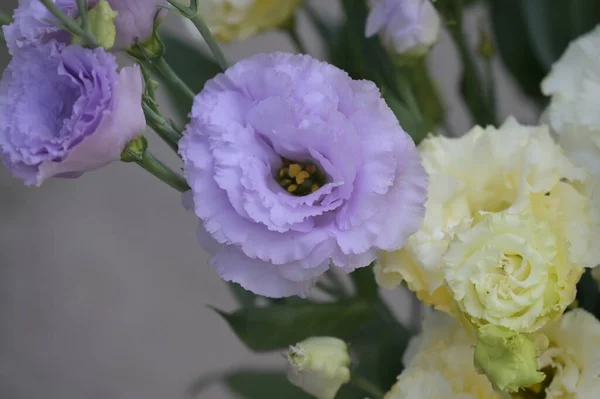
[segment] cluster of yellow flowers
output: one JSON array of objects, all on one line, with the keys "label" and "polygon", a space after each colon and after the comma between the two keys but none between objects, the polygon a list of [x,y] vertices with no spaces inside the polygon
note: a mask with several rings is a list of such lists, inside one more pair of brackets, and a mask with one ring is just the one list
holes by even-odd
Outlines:
[{"label": "cluster of yellow flowers", "polygon": [[[414,398],[418,397],[476,399],[508,397],[519,398],[593,398],[600,394],[600,322],[580,308],[564,313],[575,298],[576,286],[584,270],[600,264],[600,119],[596,110],[600,96],[600,27],[574,42],[543,83],[543,90],[553,98],[543,120],[550,125],[523,126],[510,117],[500,128],[476,127],[461,138],[429,137],[419,147],[430,181],[426,215],[422,227],[401,250],[382,254],[375,268],[376,278],[380,286],[392,288],[404,283],[425,303],[454,317],[437,312],[425,321],[423,333],[405,360],[406,369],[385,399]],[[591,274],[599,276],[600,268]]]}]

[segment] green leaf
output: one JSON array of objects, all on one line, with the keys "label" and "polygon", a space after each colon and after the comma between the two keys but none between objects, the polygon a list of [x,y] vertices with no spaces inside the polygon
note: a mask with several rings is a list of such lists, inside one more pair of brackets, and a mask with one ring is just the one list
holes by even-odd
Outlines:
[{"label": "green leaf", "polygon": [[526,22],[520,6],[523,0],[490,0],[490,16],[499,53],[504,63],[523,91],[540,102],[543,98],[540,88],[540,83],[546,74],[546,70],[534,55],[533,45],[529,39]]},{"label": "green leaf", "polygon": [[230,282],[227,284],[239,305],[244,308],[250,307],[254,306],[258,298],[257,295],[245,289],[236,283]]},{"label": "green leaf", "polygon": [[[218,64],[201,51],[178,38],[169,34],[162,34],[161,39],[164,43],[166,50],[164,57],[167,62],[180,77],[195,93],[199,93],[203,88],[206,81],[217,75],[220,71]],[[192,103],[189,99],[181,97],[178,92],[169,89],[169,85],[164,85],[181,119],[186,120],[191,108]]]},{"label": "green leaf", "polygon": [[[397,322],[383,303],[379,303],[375,308],[377,316],[370,321],[356,334],[348,339],[352,355],[358,366],[352,373],[358,373],[379,387],[383,392],[387,392],[395,382],[398,375],[403,371],[402,358],[412,334],[405,328]],[[361,390],[351,385],[345,385],[340,391],[338,397],[345,399],[364,399],[367,395]]]},{"label": "green leaf", "polygon": [[371,305],[364,301],[351,300],[334,303],[314,303],[306,301],[302,303],[283,303],[267,307],[254,307],[241,309],[232,313],[226,313],[215,309],[226,321],[241,341],[252,350],[259,352],[271,351],[285,348],[312,336],[333,336],[343,338],[356,331],[373,316]]},{"label": "green leaf", "polygon": [[368,266],[356,269],[355,271],[350,274],[350,276],[355,286],[357,294],[359,297],[367,301],[375,301],[378,296],[378,286],[375,280],[372,264]]}]

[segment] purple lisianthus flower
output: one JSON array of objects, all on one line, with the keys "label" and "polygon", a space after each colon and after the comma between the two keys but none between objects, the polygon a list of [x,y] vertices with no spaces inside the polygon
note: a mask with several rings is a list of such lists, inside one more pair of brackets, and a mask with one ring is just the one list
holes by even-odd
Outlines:
[{"label": "purple lisianthus flower", "polygon": [[204,90],[195,99],[190,122],[180,143],[186,178],[192,190],[185,199],[201,220],[199,235],[201,245],[214,255],[211,262],[223,279],[235,282],[260,295],[275,297],[306,294],[317,277],[330,268],[330,261],[345,272],[370,264],[376,258],[378,250],[392,250],[402,247],[405,239],[419,228],[423,217],[426,198],[427,177],[414,143],[404,131],[372,82],[353,80],[342,70],[307,56],[275,53],[258,55],[242,61],[207,83]]},{"label": "purple lisianthus flower", "polygon": [[386,47],[397,54],[416,55],[424,54],[437,40],[441,24],[439,15],[430,0],[369,0],[371,11],[367,19],[365,34],[368,38],[378,33]]},{"label": "purple lisianthus flower", "polygon": [[87,171],[101,167],[120,158],[120,154],[128,142],[145,130],[145,120],[141,106],[142,84],[141,74],[138,66],[125,68],[118,72],[115,57],[101,49],[89,50],[75,45],[66,47],[54,41],[42,45],[25,48],[17,52],[4,72],[0,86],[0,154],[5,166],[28,185],[40,185],[45,179],[53,176],[64,177],[76,177]]},{"label": "purple lisianthus flower", "polygon": [[[56,19],[39,0],[19,0],[19,5],[13,16],[13,23],[3,27],[5,38],[9,51],[12,55],[20,48],[30,45],[35,45],[54,40],[67,44],[71,42],[72,38],[71,34],[56,27]],[[117,32],[114,50],[124,50],[129,48],[138,41],[143,42],[151,37],[156,19],[165,10],[158,7],[167,4],[164,0],[107,0],[112,9],[118,12],[115,22]],[[75,19],[79,14],[76,0],[54,0],[55,4],[68,15]],[[89,7],[93,8],[98,4],[99,0],[88,0]]]}]

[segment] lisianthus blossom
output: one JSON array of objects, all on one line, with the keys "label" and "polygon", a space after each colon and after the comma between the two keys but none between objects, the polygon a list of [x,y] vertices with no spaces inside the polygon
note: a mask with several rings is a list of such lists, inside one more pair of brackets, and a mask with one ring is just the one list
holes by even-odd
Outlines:
[{"label": "lisianthus blossom", "polygon": [[546,336],[549,343],[548,347],[540,355],[538,361],[538,368],[546,373],[546,378],[543,383],[529,388],[532,392],[537,394],[543,391],[546,399],[584,399],[600,397],[600,322],[591,314],[582,309],[576,309],[564,314],[560,320],[547,326],[539,332]]},{"label": "lisianthus blossom", "polygon": [[417,56],[426,53],[437,40],[440,28],[440,17],[430,0],[369,0],[371,10],[366,23],[366,36],[368,37],[379,34],[385,46],[391,51],[397,54],[412,56]]},{"label": "lisianthus blossom", "polygon": [[[574,166],[551,137],[547,127],[525,127],[510,119],[500,128],[475,128],[461,138],[433,137],[425,140],[420,147],[424,165],[430,176],[429,197],[423,227],[409,239],[402,250],[382,255],[376,267],[376,278],[382,286],[392,287],[405,280],[410,288],[427,303],[446,311],[453,311],[456,301],[471,319],[480,323],[495,323],[523,331],[539,328],[550,318],[558,316],[573,297],[576,282],[583,267],[593,266],[589,261],[589,250],[599,244],[590,224],[591,202],[586,193],[586,187],[590,182],[585,171]],[[502,288],[493,286],[490,281],[504,281]],[[526,279],[528,271],[536,274],[538,279]],[[499,261],[495,265],[489,256]]]},{"label": "lisianthus blossom", "polygon": [[[6,43],[10,53],[14,54],[19,48],[30,45],[35,45],[47,42],[54,39],[66,44],[71,43],[72,35],[56,26],[56,19],[39,0],[19,0],[19,6],[15,10],[12,24],[3,27]],[[115,19],[116,33],[115,50],[123,50],[129,48],[138,41],[143,42],[151,37],[153,32],[155,21],[161,11],[158,6],[168,4],[163,0],[107,0],[113,10],[118,13]],[[64,12],[75,19],[79,14],[76,0],[54,0],[55,4]],[[100,0],[88,0],[89,8],[94,8]]]},{"label": "lisianthus blossom", "polygon": [[418,336],[412,339],[405,353],[403,360],[405,367],[397,382],[386,395],[384,399],[441,398],[456,399],[502,399],[501,395],[495,392],[487,378],[476,371],[473,361],[474,351],[473,347],[475,343],[474,338],[459,322],[440,312],[435,312],[427,316],[423,324],[423,332]]},{"label": "lisianthus blossom", "polygon": [[118,72],[115,57],[101,49],[90,50],[74,45],[65,47],[54,40],[46,44],[25,48],[17,52],[4,72],[0,86],[0,152],[5,165],[28,185],[40,185],[48,176],[76,177],[87,171],[98,168],[119,159],[122,151],[128,142],[145,129],[145,120],[141,106],[142,84],[141,74],[138,67],[127,67]]},{"label": "lisianthus blossom", "polygon": [[[600,236],[600,116],[597,110],[597,106],[600,101],[600,26],[589,33],[580,37],[570,44],[563,56],[553,65],[551,72],[542,83],[542,89],[545,95],[551,96],[551,102],[545,113],[545,118],[556,135],[559,143],[567,155],[575,165],[586,168],[595,180],[594,186],[588,186],[589,196],[594,197],[593,202],[596,206],[592,216],[596,236]],[[589,253],[590,261],[600,265],[600,246],[595,246]]]},{"label": "lisianthus blossom", "polygon": [[294,13],[304,0],[204,0],[199,2],[200,11],[214,36],[221,42],[226,43],[235,40],[244,40],[264,31],[284,25],[291,21]]},{"label": "lisianthus blossom", "polygon": [[[340,69],[307,56],[274,53],[255,56],[240,62],[209,82],[195,100],[189,124],[180,143],[186,179],[192,189],[194,208],[202,223],[199,236],[213,252],[212,264],[223,279],[236,282],[258,294],[274,297],[305,294],[317,277],[329,269],[331,261],[346,273],[369,264],[376,259],[378,249],[392,250],[402,247],[407,236],[415,232],[421,224],[426,196],[427,177],[412,139],[406,134],[372,82],[353,80]],[[204,238],[215,240],[222,246],[211,245]]]}]

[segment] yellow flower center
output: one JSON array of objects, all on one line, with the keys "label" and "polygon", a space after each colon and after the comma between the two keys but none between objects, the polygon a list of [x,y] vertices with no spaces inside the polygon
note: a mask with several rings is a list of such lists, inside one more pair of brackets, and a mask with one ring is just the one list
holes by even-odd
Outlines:
[{"label": "yellow flower center", "polygon": [[276,180],[289,193],[296,196],[303,196],[308,195],[316,191],[325,184],[325,176],[315,164],[310,162],[299,162],[293,161],[283,158],[283,166],[277,172]]}]

